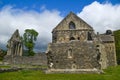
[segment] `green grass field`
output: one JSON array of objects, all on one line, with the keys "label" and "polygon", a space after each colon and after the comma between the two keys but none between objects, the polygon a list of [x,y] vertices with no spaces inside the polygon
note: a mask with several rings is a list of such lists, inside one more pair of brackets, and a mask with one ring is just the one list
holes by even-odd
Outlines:
[{"label": "green grass field", "polygon": [[0,68],[11,68],[11,66],[0,66]]},{"label": "green grass field", "polygon": [[10,72],[0,73],[0,80],[120,80],[120,66],[116,66],[118,67],[111,67],[105,70],[104,69],[105,73],[103,74],[46,74],[41,71],[26,70],[19,71],[15,72]]}]

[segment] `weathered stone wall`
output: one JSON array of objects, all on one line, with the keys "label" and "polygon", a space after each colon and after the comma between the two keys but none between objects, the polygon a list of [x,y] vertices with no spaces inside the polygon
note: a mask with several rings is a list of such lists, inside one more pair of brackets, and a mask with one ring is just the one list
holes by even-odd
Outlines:
[{"label": "weathered stone wall", "polygon": [[90,26],[85,22],[74,14],[75,13],[70,13],[53,29],[52,34],[52,44],[51,42],[48,46],[47,53],[48,65],[50,72],[55,71],[61,72],[61,69],[63,72],[67,70],[65,69],[74,70],[80,70],[85,69],[86,73],[88,69],[95,69],[99,70],[104,69],[110,66],[115,66],[116,64],[116,56],[115,49],[114,36],[112,35],[112,31],[109,30],[105,33],[107,34],[95,34],[93,28]]},{"label": "weathered stone wall", "polygon": [[107,64],[107,54],[106,53],[104,44],[100,44],[102,43],[98,44],[97,43],[97,47],[96,45],[98,51],[100,52],[100,58],[99,62],[101,65],[101,69],[106,69],[108,67]]},{"label": "weathered stone wall", "polygon": [[46,55],[44,54],[37,54],[34,56],[28,56],[30,57],[24,56],[5,56],[4,61],[5,62],[7,62],[9,64],[24,64],[28,65],[26,64],[31,65],[46,65],[47,64]]},{"label": "weathered stone wall", "polygon": [[109,43],[104,43],[106,55],[107,57],[107,66],[113,66],[117,65],[116,58],[115,45],[113,42],[107,42]]},{"label": "weathered stone wall", "polygon": [[21,68],[10,68],[6,69],[2,68],[4,69],[0,68],[0,73],[7,72],[12,72],[22,70]]},{"label": "weathered stone wall", "polygon": [[19,33],[19,30],[17,30],[13,33],[12,37],[8,40],[7,49],[8,47],[7,54],[8,56],[12,56],[10,55],[15,56],[22,56],[23,52],[23,45],[21,37]]},{"label": "weathered stone wall", "polygon": [[101,55],[101,59],[100,62],[102,66],[102,69],[104,69],[110,66],[116,66],[117,65],[116,58],[115,46],[115,42],[114,37],[112,34],[107,35],[109,34],[102,34],[97,36],[100,36],[98,37],[99,39],[99,46],[98,47]]},{"label": "weathered stone wall", "polygon": [[[49,44],[49,50],[47,58],[48,58],[48,63],[49,67],[50,67],[54,69],[91,69],[95,68],[100,69],[99,59],[97,58],[99,53],[97,55],[96,47],[94,43],[95,42],[90,41],[86,42],[74,41],[72,41],[68,43],[53,43]],[[53,64],[52,67],[51,67],[51,63]]]},{"label": "weathered stone wall", "polygon": [[53,34],[53,39],[52,37],[53,41],[52,39],[53,43],[62,43],[69,42],[73,37],[74,40],[87,41],[88,39],[88,32],[91,33],[91,37],[94,37],[94,32],[93,31],[83,30],[63,30],[59,31],[55,31]]}]

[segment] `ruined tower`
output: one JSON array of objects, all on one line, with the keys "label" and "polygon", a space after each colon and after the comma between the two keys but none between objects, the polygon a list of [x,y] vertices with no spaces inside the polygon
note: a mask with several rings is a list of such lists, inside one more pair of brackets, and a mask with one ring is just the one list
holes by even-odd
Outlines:
[{"label": "ruined tower", "polygon": [[21,38],[18,30],[16,30],[13,34],[9,41],[8,40],[7,49],[8,47],[7,55],[10,56],[22,56],[23,52],[23,47]]}]

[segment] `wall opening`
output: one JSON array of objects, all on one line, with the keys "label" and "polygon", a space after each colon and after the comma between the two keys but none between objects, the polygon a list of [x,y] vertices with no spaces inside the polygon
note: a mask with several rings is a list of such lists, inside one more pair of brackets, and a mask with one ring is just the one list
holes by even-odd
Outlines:
[{"label": "wall opening", "polygon": [[75,39],[74,37],[70,37],[70,41],[72,40],[76,40]]},{"label": "wall opening", "polygon": [[80,37],[76,38],[79,40],[80,40]]},{"label": "wall opening", "polygon": [[76,29],[75,24],[75,23],[71,21],[69,24],[69,29]]},{"label": "wall opening", "polygon": [[68,52],[68,58],[72,58],[73,57],[72,50],[73,49],[69,49]]},{"label": "wall opening", "polygon": [[92,40],[92,36],[90,32],[88,32],[88,39],[87,37],[88,41],[91,41]]},{"label": "wall opening", "polygon": [[55,62],[58,63],[58,61]]}]

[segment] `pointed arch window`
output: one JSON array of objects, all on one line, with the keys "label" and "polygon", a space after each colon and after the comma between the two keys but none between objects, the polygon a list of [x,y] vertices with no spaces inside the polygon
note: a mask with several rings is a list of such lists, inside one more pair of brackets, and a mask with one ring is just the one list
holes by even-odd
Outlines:
[{"label": "pointed arch window", "polygon": [[69,49],[68,52],[68,58],[72,58],[73,57],[72,50],[73,49]]},{"label": "pointed arch window", "polygon": [[69,29],[76,29],[75,24],[75,23],[71,21],[69,24]]},{"label": "pointed arch window", "polygon": [[88,41],[91,41],[92,40],[92,36],[90,32],[88,32]]}]

